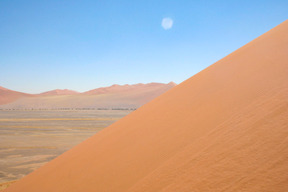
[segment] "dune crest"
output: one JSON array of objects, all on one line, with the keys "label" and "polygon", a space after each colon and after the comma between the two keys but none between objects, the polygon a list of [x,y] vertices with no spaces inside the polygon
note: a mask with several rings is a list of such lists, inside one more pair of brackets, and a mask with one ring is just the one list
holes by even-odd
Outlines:
[{"label": "dune crest", "polygon": [[176,84],[173,85],[169,83],[168,84],[158,83],[150,83],[146,84],[138,83],[140,84],[135,84],[131,85],[127,84],[123,85],[114,84],[114,85],[108,87],[104,87],[95,89],[82,93],[82,94],[89,95],[108,94],[123,92],[132,91],[134,90],[136,91],[139,89],[157,87],[166,87],[167,85],[170,86],[176,86]]},{"label": "dune crest", "polygon": [[79,93],[79,92],[67,89],[57,89],[53,90],[41,93],[39,95],[43,96],[46,95],[48,96],[49,94],[49,96],[54,95],[74,95]]},{"label": "dune crest", "polygon": [[[109,87],[104,87],[92,90],[82,93],[77,92],[72,90],[64,89],[58,89],[38,94],[27,94],[14,92],[10,90],[1,90],[0,88],[0,109],[14,109],[18,110],[27,109],[49,109],[77,109],[81,108],[90,109],[124,109],[129,108],[134,109],[139,107],[165,92],[175,86],[176,84],[167,83],[169,84],[158,83],[147,83],[149,84],[121,85],[113,85]],[[1,91],[6,93],[7,92],[16,94],[17,96],[11,97],[12,94],[1,94]],[[2,99],[3,101],[1,106]]]},{"label": "dune crest", "polygon": [[288,56],[287,52],[288,38],[288,20],[278,26],[170,90],[90,138],[12,185],[6,192],[18,192],[22,191],[37,192],[61,192],[65,191],[74,192],[84,191],[89,192],[95,191],[104,192],[189,192],[193,191],[218,192],[253,192],[257,191],[274,192],[283,192],[288,190],[288,139],[288,117]]},{"label": "dune crest", "polygon": [[26,97],[30,97],[33,95],[24,93],[16,91],[15,91],[2,87],[0,87],[0,105],[2,105],[10,103],[15,101],[19,99],[20,98]]},{"label": "dune crest", "polygon": [[0,86],[0,90],[8,90],[8,89]]}]

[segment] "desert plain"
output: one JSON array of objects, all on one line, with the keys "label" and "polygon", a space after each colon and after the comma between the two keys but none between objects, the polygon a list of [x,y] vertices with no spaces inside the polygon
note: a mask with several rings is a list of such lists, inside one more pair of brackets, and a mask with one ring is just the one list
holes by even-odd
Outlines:
[{"label": "desert plain", "polygon": [[0,184],[8,183],[19,179],[53,159],[69,149],[83,141],[109,125],[133,111],[134,110],[0,110],[0,158]]}]

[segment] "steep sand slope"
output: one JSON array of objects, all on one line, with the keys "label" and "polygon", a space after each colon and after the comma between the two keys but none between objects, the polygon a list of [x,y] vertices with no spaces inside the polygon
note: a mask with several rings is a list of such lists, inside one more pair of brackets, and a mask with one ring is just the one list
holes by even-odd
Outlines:
[{"label": "steep sand slope", "polygon": [[74,192],[78,191],[121,192],[171,192],[201,191],[222,192],[253,192],[257,191],[266,192],[285,192],[288,188],[288,85],[288,20],[218,62],[179,85],[107,128],[82,143],[11,186],[6,192],[18,192],[22,191],[37,192]]},{"label": "steep sand slope", "polygon": [[116,85],[97,89],[87,92],[79,94],[74,94],[66,95],[72,91],[67,91],[63,90],[57,91],[58,90],[43,93],[34,97],[30,97],[22,98],[14,102],[5,105],[1,105],[0,109],[37,109],[74,108],[106,108],[110,109],[113,108],[137,108],[165,92],[176,85],[172,83],[165,84],[161,83],[150,83],[148,84],[122,85]]}]

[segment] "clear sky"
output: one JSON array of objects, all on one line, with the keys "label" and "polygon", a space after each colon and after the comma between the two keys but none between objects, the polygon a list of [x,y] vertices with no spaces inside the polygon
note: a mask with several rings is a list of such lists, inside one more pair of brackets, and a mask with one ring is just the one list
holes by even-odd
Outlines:
[{"label": "clear sky", "polygon": [[85,91],[99,87],[115,84],[127,84],[157,82],[167,83],[171,81],[178,83],[183,81],[272,28],[288,19],[288,0],[228,0],[224,1],[218,0],[120,0],[0,0],[0,86],[19,91],[31,93],[37,93],[58,88],[62,89],[66,88],[81,91]]}]

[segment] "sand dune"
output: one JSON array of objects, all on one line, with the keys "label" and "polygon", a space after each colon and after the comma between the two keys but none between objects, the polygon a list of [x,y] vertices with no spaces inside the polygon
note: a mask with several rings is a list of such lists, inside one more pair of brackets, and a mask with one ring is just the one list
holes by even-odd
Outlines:
[{"label": "sand dune", "polygon": [[0,86],[0,90],[8,90],[8,89]]},{"label": "sand dune", "polygon": [[288,38],[288,20],[261,36],[177,86],[85,141],[14,184],[5,191],[12,192],[28,191],[33,192],[61,192],[65,191],[74,192],[84,191],[115,192],[192,192],[241,192],[276,192],[283,192],[288,190],[288,128],[288,56],[287,52]]},{"label": "sand dune", "polygon": [[90,95],[106,94],[117,93],[125,92],[130,91],[137,91],[140,89],[151,89],[160,87],[164,87],[168,86],[173,87],[177,85],[173,82],[171,82],[166,85],[161,83],[154,83],[142,84],[142,83],[131,85],[125,84],[127,85],[119,85],[115,84],[109,87],[105,87],[92,90],[83,93],[83,94]]},{"label": "sand dune", "polygon": [[50,91],[35,95],[28,95],[28,97],[20,97],[16,100],[8,104],[0,105],[0,109],[60,109],[67,108],[71,109],[82,108],[104,109],[131,108],[137,108],[148,102],[158,96],[175,86],[173,82],[167,84],[159,83],[140,84],[130,85],[114,85],[109,87],[105,87],[92,90],[87,92],[81,93],[69,90],[56,90]]},{"label": "sand dune", "polygon": [[30,97],[33,95],[20,92],[14,91],[13,91],[3,87],[0,87],[0,105],[1,105],[5,104],[10,103],[17,100],[17,99],[25,97]]},{"label": "sand dune", "polygon": [[71,90],[65,89],[55,89],[57,90],[53,90],[45,92],[38,94],[41,96],[45,96],[43,95],[49,96],[54,95],[52,96],[59,95],[74,95],[79,93],[79,92]]}]

